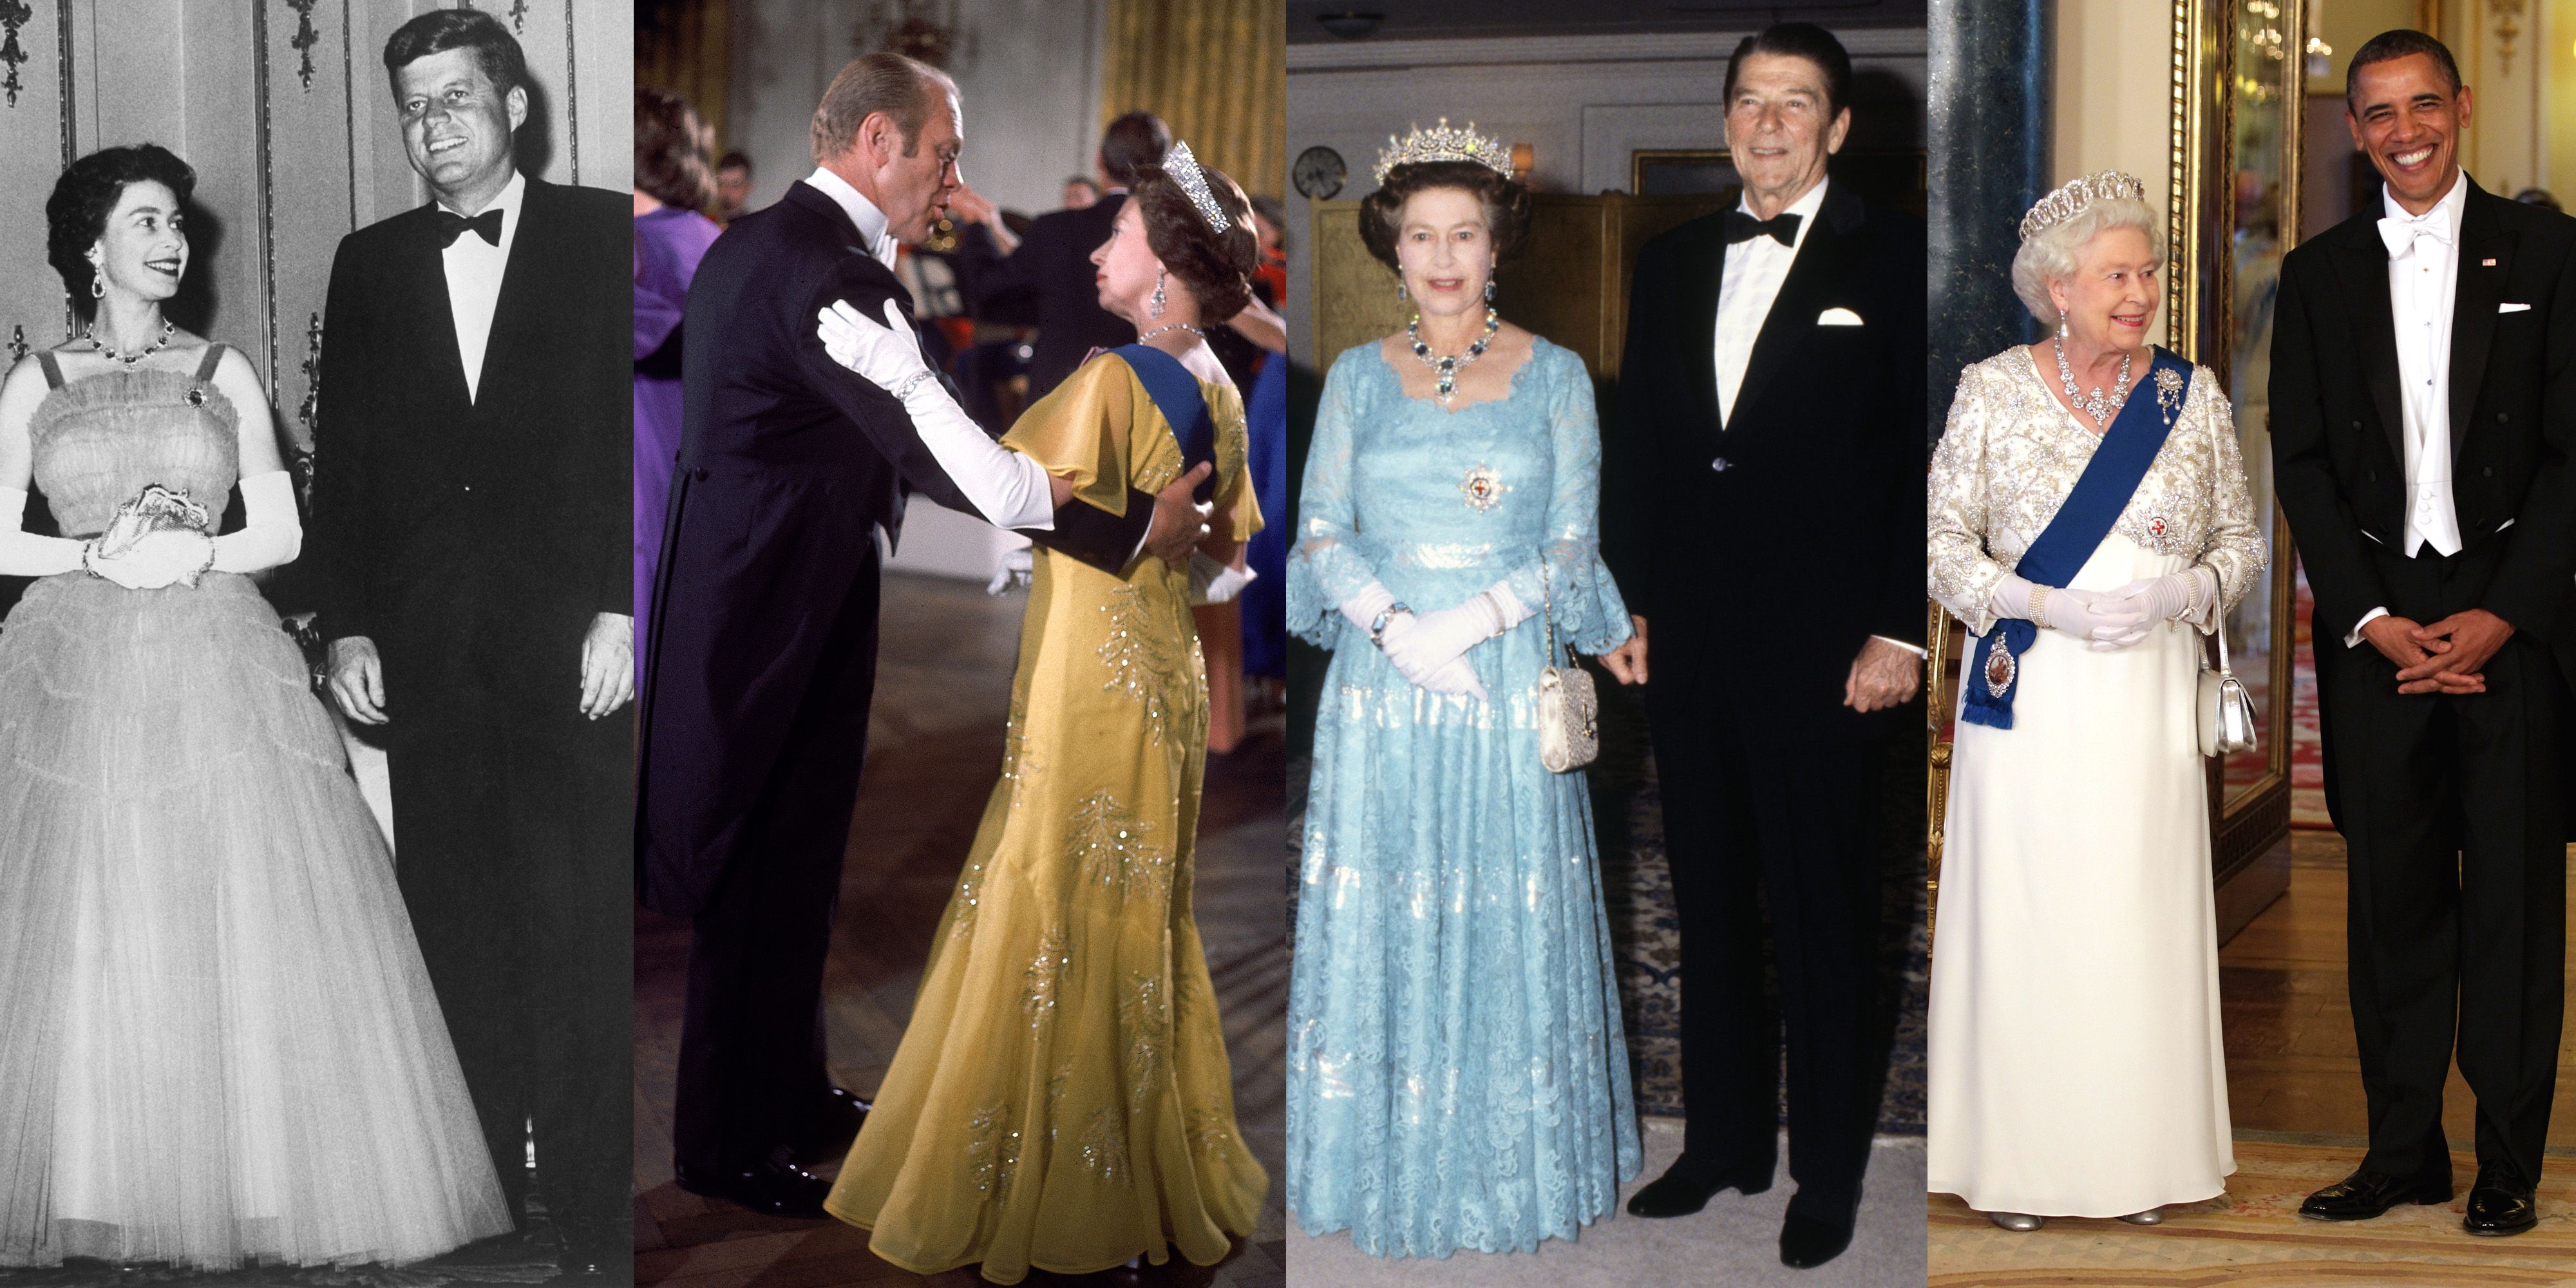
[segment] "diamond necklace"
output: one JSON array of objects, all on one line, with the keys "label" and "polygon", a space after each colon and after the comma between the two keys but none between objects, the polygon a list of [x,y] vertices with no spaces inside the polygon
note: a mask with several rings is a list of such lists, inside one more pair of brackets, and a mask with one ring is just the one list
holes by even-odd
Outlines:
[{"label": "diamond necklace", "polygon": [[112,347],[96,334],[94,324],[84,327],[84,336],[92,343],[99,354],[130,369],[146,358],[166,347],[174,335],[174,324],[165,318],[160,335],[143,349],[129,354]]},{"label": "diamond necklace", "polygon": [[1175,330],[1187,331],[1203,340],[1206,332],[1196,325],[1181,323],[1173,323],[1141,333],[1138,338],[1139,343]]},{"label": "diamond necklace", "polygon": [[1482,356],[1498,332],[1498,315],[1490,304],[1486,310],[1484,332],[1462,355],[1435,356],[1428,345],[1419,335],[1419,313],[1408,323],[1407,334],[1415,356],[1438,373],[1437,397],[1445,408],[1449,405],[1453,396],[1457,372],[1460,367],[1472,363]]},{"label": "diamond necklace", "polygon": [[2124,351],[2121,364],[2110,391],[2097,387],[2088,394],[2079,394],[2077,382],[2063,350],[2062,341],[2053,340],[2052,344],[2064,389],[2070,404],[2100,425],[2107,425],[2107,418],[2117,405],[2112,395],[2127,386],[2133,355]]}]

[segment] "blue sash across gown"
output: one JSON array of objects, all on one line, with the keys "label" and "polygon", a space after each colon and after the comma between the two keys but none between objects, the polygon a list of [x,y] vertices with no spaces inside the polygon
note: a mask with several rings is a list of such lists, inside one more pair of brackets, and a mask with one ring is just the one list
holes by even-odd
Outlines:
[{"label": "blue sash across gown", "polygon": [[[1174,432],[1183,457],[1182,471],[1214,460],[1214,423],[1196,378],[1178,358],[1140,342],[1109,350],[1127,363]],[[1216,482],[1213,471],[1194,488],[1194,499],[1203,502],[1212,501]]]},{"label": "blue sash across gown", "polygon": [[[2046,529],[2030,545],[2013,571],[2034,584],[2062,589],[2074,578],[2118,520],[2163,446],[2181,399],[2169,407],[2154,392],[2165,387],[2160,377],[2172,371],[2187,391],[2191,366],[2162,347],[2152,347],[2149,370],[2138,380],[2073,488]],[[1964,695],[1960,720],[1999,729],[2012,729],[2012,705],[2020,677],[2020,660],[2037,640],[2038,625],[2022,617],[2005,617],[1979,640],[1968,671],[1962,676]]]}]

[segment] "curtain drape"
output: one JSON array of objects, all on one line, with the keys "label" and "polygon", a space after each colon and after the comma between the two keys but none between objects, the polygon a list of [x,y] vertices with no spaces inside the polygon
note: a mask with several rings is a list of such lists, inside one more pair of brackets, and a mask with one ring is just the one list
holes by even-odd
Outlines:
[{"label": "curtain drape", "polygon": [[1103,124],[1129,109],[1156,112],[1204,163],[1226,172],[1252,195],[1282,196],[1285,190],[1284,111],[1285,7],[1274,0],[1110,0],[1101,110]]}]

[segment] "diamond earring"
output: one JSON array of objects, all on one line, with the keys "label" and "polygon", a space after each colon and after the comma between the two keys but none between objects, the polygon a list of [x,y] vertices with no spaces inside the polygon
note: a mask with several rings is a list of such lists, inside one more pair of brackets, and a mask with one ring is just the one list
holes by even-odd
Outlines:
[{"label": "diamond earring", "polygon": [[1484,286],[1484,298],[1489,302],[1495,298],[1495,282],[1490,276]]},{"label": "diamond earring", "polygon": [[1167,300],[1165,289],[1165,270],[1158,270],[1157,285],[1149,301],[1149,317],[1158,318],[1165,312]]},{"label": "diamond earring", "polygon": [[2057,333],[2059,339],[2068,338],[2069,334],[2068,324],[2061,314],[2061,321]]},{"label": "diamond earring", "polygon": [[1400,302],[1406,302],[1409,298],[1407,287],[1403,281],[1399,278],[1398,289],[1398,297]]}]

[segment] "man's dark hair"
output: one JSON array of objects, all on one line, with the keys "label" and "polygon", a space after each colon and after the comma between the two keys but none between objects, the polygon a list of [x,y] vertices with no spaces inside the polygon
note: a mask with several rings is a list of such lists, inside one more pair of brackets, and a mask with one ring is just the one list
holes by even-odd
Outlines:
[{"label": "man's dark hair", "polygon": [[2445,76],[2454,96],[2463,85],[2454,56],[2444,44],[2433,36],[2411,29],[2395,29],[2375,35],[2356,50],[2348,64],[2346,94],[2348,112],[2358,115],[2357,91],[2361,70],[2366,66],[2393,61],[2420,54],[2430,56]]},{"label": "man's dark hair", "polygon": [[1105,129],[1099,151],[1102,169],[1109,184],[1116,187],[1132,187],[1140,167],[1159,164],[1172,145],[1172,132],[1160,118],[1149,112],[1131,111],[1118,116]]},{"label": "man's dark hair", "polygon": [[91,292],[96,271],[87,258],[128,185],[155,180],[170,189],[183,209],[189,205],[195,177],[192,168],[171,152],[153,143],[105,148],[76,160],[61,174],[46,204],[48,262],[57,270],[78,310],[87,317],[95,307]]},{"label": "man's dark hair", "polygon": [[501,95],[530,83],[522,49],[504,25],[491,16],[473,9],[437,8],[420,14],[395,30],[385,45],[382,59],[391,80],[402,68],[422,58],[459,48],[470,49],[483,72]]},{"label": "man's dark hair", "polygon": [[726,152],[718,161],[714,169],[720,172],[727,169],[741,169],[747,176],[755,172],[751,158],[739,149]]},{"label": "man's dark hair", "polygon": [[1722,88],[1722,101],[1731,103],[1740,65],[1751,54],[1799,57],[1811,63],[1822,73],[1826,95],[1825,116],[1829,120],[1847,106],[1851,73],[1850,55],[1838,39],[1825,29],[1809,22],[1778,23],[1742,40],[1730,57]]}]

